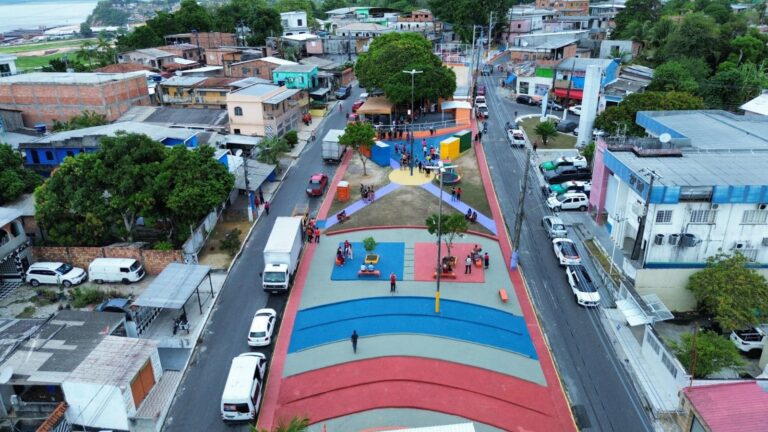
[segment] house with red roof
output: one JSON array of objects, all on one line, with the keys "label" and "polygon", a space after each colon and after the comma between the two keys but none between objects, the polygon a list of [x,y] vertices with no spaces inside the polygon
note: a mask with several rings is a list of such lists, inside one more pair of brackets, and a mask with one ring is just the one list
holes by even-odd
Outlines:
[{"label": "house with red roof", "polygon": [[688,387],[681,391],[681,403],[684,414],[677,418],[683,431],[732,432],[760,432],[768,430],[768,382],[758,381],[739,381],[734,383],[703,385]]}]

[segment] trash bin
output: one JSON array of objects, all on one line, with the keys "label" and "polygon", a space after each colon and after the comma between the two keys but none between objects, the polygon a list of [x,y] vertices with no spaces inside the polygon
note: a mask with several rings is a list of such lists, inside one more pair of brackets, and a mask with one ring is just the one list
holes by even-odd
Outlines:
[{"label": "trash bin", "polygon": [[337,185],[337,192],[336,196],[337,200],[341,202],[345,202],[349,201],[350,197],[350,193],[349,182],[345,181],[340,181]]}]

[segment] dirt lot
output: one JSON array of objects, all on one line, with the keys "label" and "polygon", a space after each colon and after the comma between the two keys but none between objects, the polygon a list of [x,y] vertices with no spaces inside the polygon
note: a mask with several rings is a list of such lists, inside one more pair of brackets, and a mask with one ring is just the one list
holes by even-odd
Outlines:
[{"label": "dirt lot", "polygon": [[329,214],[334,214],[346,207],[352,202],[361,199],[360,192],[360,184],[364,184],[368,186],[373,186],[375,190],[389,183],[388,175],[393,169],[389,167],[380,167],[371,161],[367,161],[366,166],[366,174],[364,177],[362,164],[357,154],[352,156],[343,180],[348,181],[350,185],[351,198],[349,202],[339,202],[334,198]]},{"label": "dirt lot", "polygon": [[[480,174],[475,153],[474,151],[468,151],[453,162],[459,167],[459,171],[462,177],[461,181],[457,186],[462,188],[462,201],[474,208],[479,212],[491,218],[491,212],[490,207],[486,198],[485,191]],[[450,193],[451,187],[444,187],[444,191]]]},{"label": "dirt lot", "polygon": [[[241,231],[240,238],[242,244],[249,230],[251,225],[247,220],[243,218],[239,220],[236,218],[224,218],[217,224],[200,253],[198,258],[199,264],[207,265],[215,269],[228,269],[233,257],[226,251],[220,248],[220,242],[232,229],[238,229]],[[237,220],[225,220],[227,219],[235,219]]]}]

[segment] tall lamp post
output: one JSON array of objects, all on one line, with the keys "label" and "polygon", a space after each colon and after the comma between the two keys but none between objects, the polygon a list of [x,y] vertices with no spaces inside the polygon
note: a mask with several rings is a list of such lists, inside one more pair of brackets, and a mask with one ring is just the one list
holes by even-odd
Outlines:
[{"label": "tall lamp post", "polygon": [[411,108],[410,112],[411,120],[410,135],[409,133],[410,143],[410,152],[411,156],[409,166],[410,164],[410,175],[413,176],[413,172],[414,158],[413,159],[414,151],[413,147],[414,143],[414,135],[413,137],[414,130],[413,126],[414,118],[414,79],[416,74],[424,73],[420,71],[413,69],[409,71],[401,71],[404,73],[411,75]]},{"label": "tall lamp post", "polygon": [[437,252],[436,283],[435,306],[435,313],[440,313],[440,286],[442,267],[441,253],[442,229],[442,206],[443,200],[442,196],[443,190],[443,174],[446,168],[454,168],[454,165],[448,166],[443,164],[442,160],[439,160],[437,166],[424,167],[427,169],[433,170],[438,170],[439,184],[440,191],[439,196],[438,222],[437,233]]}]

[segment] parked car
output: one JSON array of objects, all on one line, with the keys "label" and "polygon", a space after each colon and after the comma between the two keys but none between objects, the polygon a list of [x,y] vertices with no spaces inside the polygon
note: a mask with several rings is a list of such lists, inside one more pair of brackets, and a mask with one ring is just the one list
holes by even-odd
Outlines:
[{"label": "parked car", "polygon": [[351,85],[347,85],[349,86],[345,86],[341,87],[335,91],[334,95],[335,95],[336,99],[345,99],[351,95],[351,91],[352,89]]},{"label": "parked car", "polygon": [[576,180],[586,181],[591,180],[592,172],[587,168],[572,166],[562,166],[554,170],[544,171],[544,179],[550,184],[555,184],[562,183],[567,181]]},{"label": "parked car", "polygon": [[357,100],[352,106],[352,112],[357,112],[357,110],[366,102],[363,100]]},{"label": "parked car", "polygon": [[567,110],[573,114],[581,116],[582,105],[575,105],[570,107]]},{"label": "parked car", "polygon": [[241,354],[232,360],[226,383],[222,394],[220,408],[222,419],[226,421],[253,421],[259,412],[262,395],[263,380],[267,362],[265,354],[250,352]]},{"label": "parked car", "polygon": [[515,99],[517,103],[528,105],[535,106],[540,104],[540,101],[529,95],[518,95]]},{"label": "parked car", "polygon": [[476,90],[476,95],[484,96],[486,93],[486,89],[484,85],[477,85]]},{"label": "parked car", "polygon": [[570,133],[575,131],[578,127],[578,123],[573,121],[567,120],[563,121],[561,121],[557,124],[556,129],[558,131],[564,133]]},{"label": "parked car", "polygon": [[524,134],[522,130],[516,129],[508,129],[507,132],[507,136],[511,146],[516,147],[524,147],[526,143],[526,139]]},{"label": "parked car", "polygon": [[586,194],[579,192],[569,192],[558,195],[549,197],[546,202],[548,207],[553,211],[570,210],[579,210],[583,211],[587,209],[589,202]]},{"label": "parked car", "polygon": [[563,106],[559,104],[554,101],[550,100],[548,100],[547,103],[547,109],[552,110],[558,111],[562,111],[563,110]]},{"label": "parked car", "polygon": [[565,267],[568,281],[577,304],[587,307],[596,307],[600,305],[600,295],[597,288],[583,265],[569,265]]},{"label": "parked car", "polygon": [[485,105],[481,105],[477,107],[477,109],[478,113],[484,118],[488,118],[489,116],[489,111],[487,106]]},{"label": "parked car", "polygon": [[561,266],[572,265],[581,265],[581,259],[573,241],[567,238],[556,238],[552,240],[554,252]]},{"label": "parked car", "polygon": [[579,156],[567,157],[559,157],[553,160],[542,162],[539,166],[540,171],[549,171],[554,170],[560,167],[567,166],[588,167],[588,162],[584,156],[578,155]]},{"label": "parked car", "polygon": [[589,196],[591,189],[591,182],[583,181],[570,181],[558,184],[554,184],[547,187],[547,196],[557,195],[569,192],[580,192],[584,193]]},{"label": "parked car", "polygon": [[475,105],[486,105],[486,100],[485,96],[480,95],[475,97]]},{"label": "parked car", "polygon": [[493,66],[491,65],[484,65],[482,71],[482,75],[485,76],[490,76],[493,72]]},{"label": "parked car", "polygon": [[58,262],[35,262],[27,269],[25,281],[34,287],[44,284],[58,285],[59,283],[65,287],[68,287],[82,283],[86,279],[87,275],[84,269],[75,267],[69,264]]},{"label": "parked car", "polygon": [[271,343],[271,339],[275,326],[277,314],[274,309],[259,309],[254,315],[249,331],[247,339],[249,346],[267,346]]},{"label": "parked car", "polygon": [[755,354],[759,351],[762,351],[766,341],[766,333],[764,329],[759,327],[755,327],[747,329],[733,331],[730,335],[730,339],[739,350],[745,353],[751,354]]},{"label": "parked car", "polygon": [[327,186],[328,180],[328,176],[323,173],[317,173],[310,177],[306,191],[309,196],[322,196]]},{"label": "parked car", "polygon": [[550,239],[559,238],[567,238],[567,229],[563,221],[559,217],[553,216],[546,216],[542,218],[542,224],[547,234]]},{"label": "parked car", "polygon": [[99,284],[106,282],[120,282],[127,284],[141,280],[146,274],[144,269],[141,263],[135,259],[129,258],[96,258],[90,263],[88,271],[89,280]]}]

